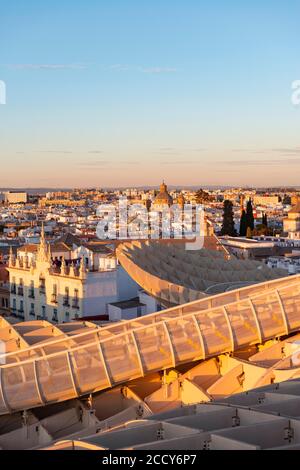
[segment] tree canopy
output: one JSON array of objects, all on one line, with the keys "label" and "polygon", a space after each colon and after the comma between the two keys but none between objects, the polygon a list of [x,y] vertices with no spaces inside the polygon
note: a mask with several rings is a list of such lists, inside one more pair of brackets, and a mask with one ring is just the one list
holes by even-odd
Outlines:
[{"label": "tree canopy", "polygon": [[237,234],[235,227],[234,221],[233,206],[232,202],[230,200],[226,200],[224,201],[223,214],[223,221],[221,231],[221,235],[236,236]]}]

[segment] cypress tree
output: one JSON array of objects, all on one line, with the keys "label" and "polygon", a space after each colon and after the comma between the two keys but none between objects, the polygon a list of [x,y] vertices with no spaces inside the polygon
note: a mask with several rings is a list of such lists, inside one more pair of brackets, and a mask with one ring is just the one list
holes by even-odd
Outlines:
[{"label": "cypress tree", "polygon": [[249,227],[251,230],[252,232],[254,228],[254,220],[252,204],[251,199],[249,199],[247,203],[246,212],[247,229]]},{"label": "cypress tree", "polygon": [[231,201],[227,200],[224,201],[223,217],[223,221],[221,231],[221,235],[223,235],[236,236],[236,232],[234,224],[233,211],[233,205]]},{"label": "cypress tree", "polygon": [[239,235],[243,237],[247,236],[246,235],[247,229],[247,225],[246,214],[245,210],[243,210],[241,215],[240,222],[240,228]]}]

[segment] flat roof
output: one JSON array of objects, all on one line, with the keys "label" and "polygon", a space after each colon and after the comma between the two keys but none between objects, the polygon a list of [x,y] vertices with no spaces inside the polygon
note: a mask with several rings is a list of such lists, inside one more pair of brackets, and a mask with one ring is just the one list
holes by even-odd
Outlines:
[{"label": "flat roof", "polygon": [[113,302],[108,305],[111,305],[117,307],[123,310],[129,309],[132,308],[145,306],[145,304],[141,303],[139,300],[139,298],[134,298],[136,299],[133,299],[125,301]]}]

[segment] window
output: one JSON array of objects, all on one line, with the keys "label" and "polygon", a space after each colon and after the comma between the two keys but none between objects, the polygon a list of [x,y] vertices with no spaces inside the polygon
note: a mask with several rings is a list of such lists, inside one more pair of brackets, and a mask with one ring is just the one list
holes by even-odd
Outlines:
[{"label": "window", "polygon": [[19,316],[23,317],[24,315],[24,304],[22,299],[20,302],[19,312],[18,310]]},{"label": "window", "polygon": [[53,286],[53,292],[51,298],[51,302],[56,304],[57,302],[57,286],[55,283]]},{"label": "window", "polygon": [[35,295],[34,294],[34,282],[32,279],[30,282],[29,294],[29,298],[30,298],[34,299]]},{"label": "window", "polygon": [[18,294],[19,296],[23,296],[24,295],[23,280],[24,279],[20,278],[19,283],[18,290]]},{"label": "window", "polygon": [[63,300],[63,304],[64,306],[68,306],[70,305],[69,302],[69,289],[67,286],[65,289],[65,295]]},{"label": "window", "polygon": [[58,312],[56,308],[53,309],[53,314],[52,321],[57,322],[58,320]]},{"label": "window", "polygon": [[79,309],[79,293],[78,289],[75,289],[74,292],[74,297],[72,305],[72,308]]},{"label": "window", "polygon": [[46,317],[46,307],[44,306],[42,306],[42,319],[45,319]]},{"label": "window", "polygon": [[65,314],[65,318],[67,322],[69,321],[70,317],[70,316],[69,312],[66,312]]},{"label": "window", "polygon": [[16,278],[14,277],[12,277],[11,289],[11,293],[14,294],[16,294]]},{"label": "window", "polygon": [[33,303],[31,303],[30,311],[30,315],[33,316],[35,316],[35,304]]},{"label": "window", "polygon": [[39,288],[41,294],[45,294],[46,292],[45,278],[42,276],[41,275],[39,279],[40,283]]}]

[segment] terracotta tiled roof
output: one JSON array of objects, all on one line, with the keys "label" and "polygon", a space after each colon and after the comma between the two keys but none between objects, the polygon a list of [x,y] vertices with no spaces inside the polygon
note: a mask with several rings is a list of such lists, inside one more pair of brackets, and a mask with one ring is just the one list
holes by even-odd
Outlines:
[{"label": "terracotta tiled roof", "polygon": [[27,244],[18,248],[18,252],[20,251],[28,253],[36,253],[38,249],[39,244]]},{"label": "terracotta tiled roof", "polygon": [[61,242],[64,243],[71,248],[73,248],[73,245],[80,246],[82,245],[82,241],[77,237],[71,233],[68,232],[57,239],[56,242],[57,243]]},{"label": "terracotta tiled roof", "polygon": [[62,242],[56,242],[50,245],[51,253],[59,252],[70,251],[71,251],[71,249],[66,243]]},{"label": "terracotta tiled roof", "polygon": [[111,254],[112,252],[112,250],[102,243],[98,243],[97,242],[93,243],[87,243],[83,245],[89,250],[95,253]]}]

